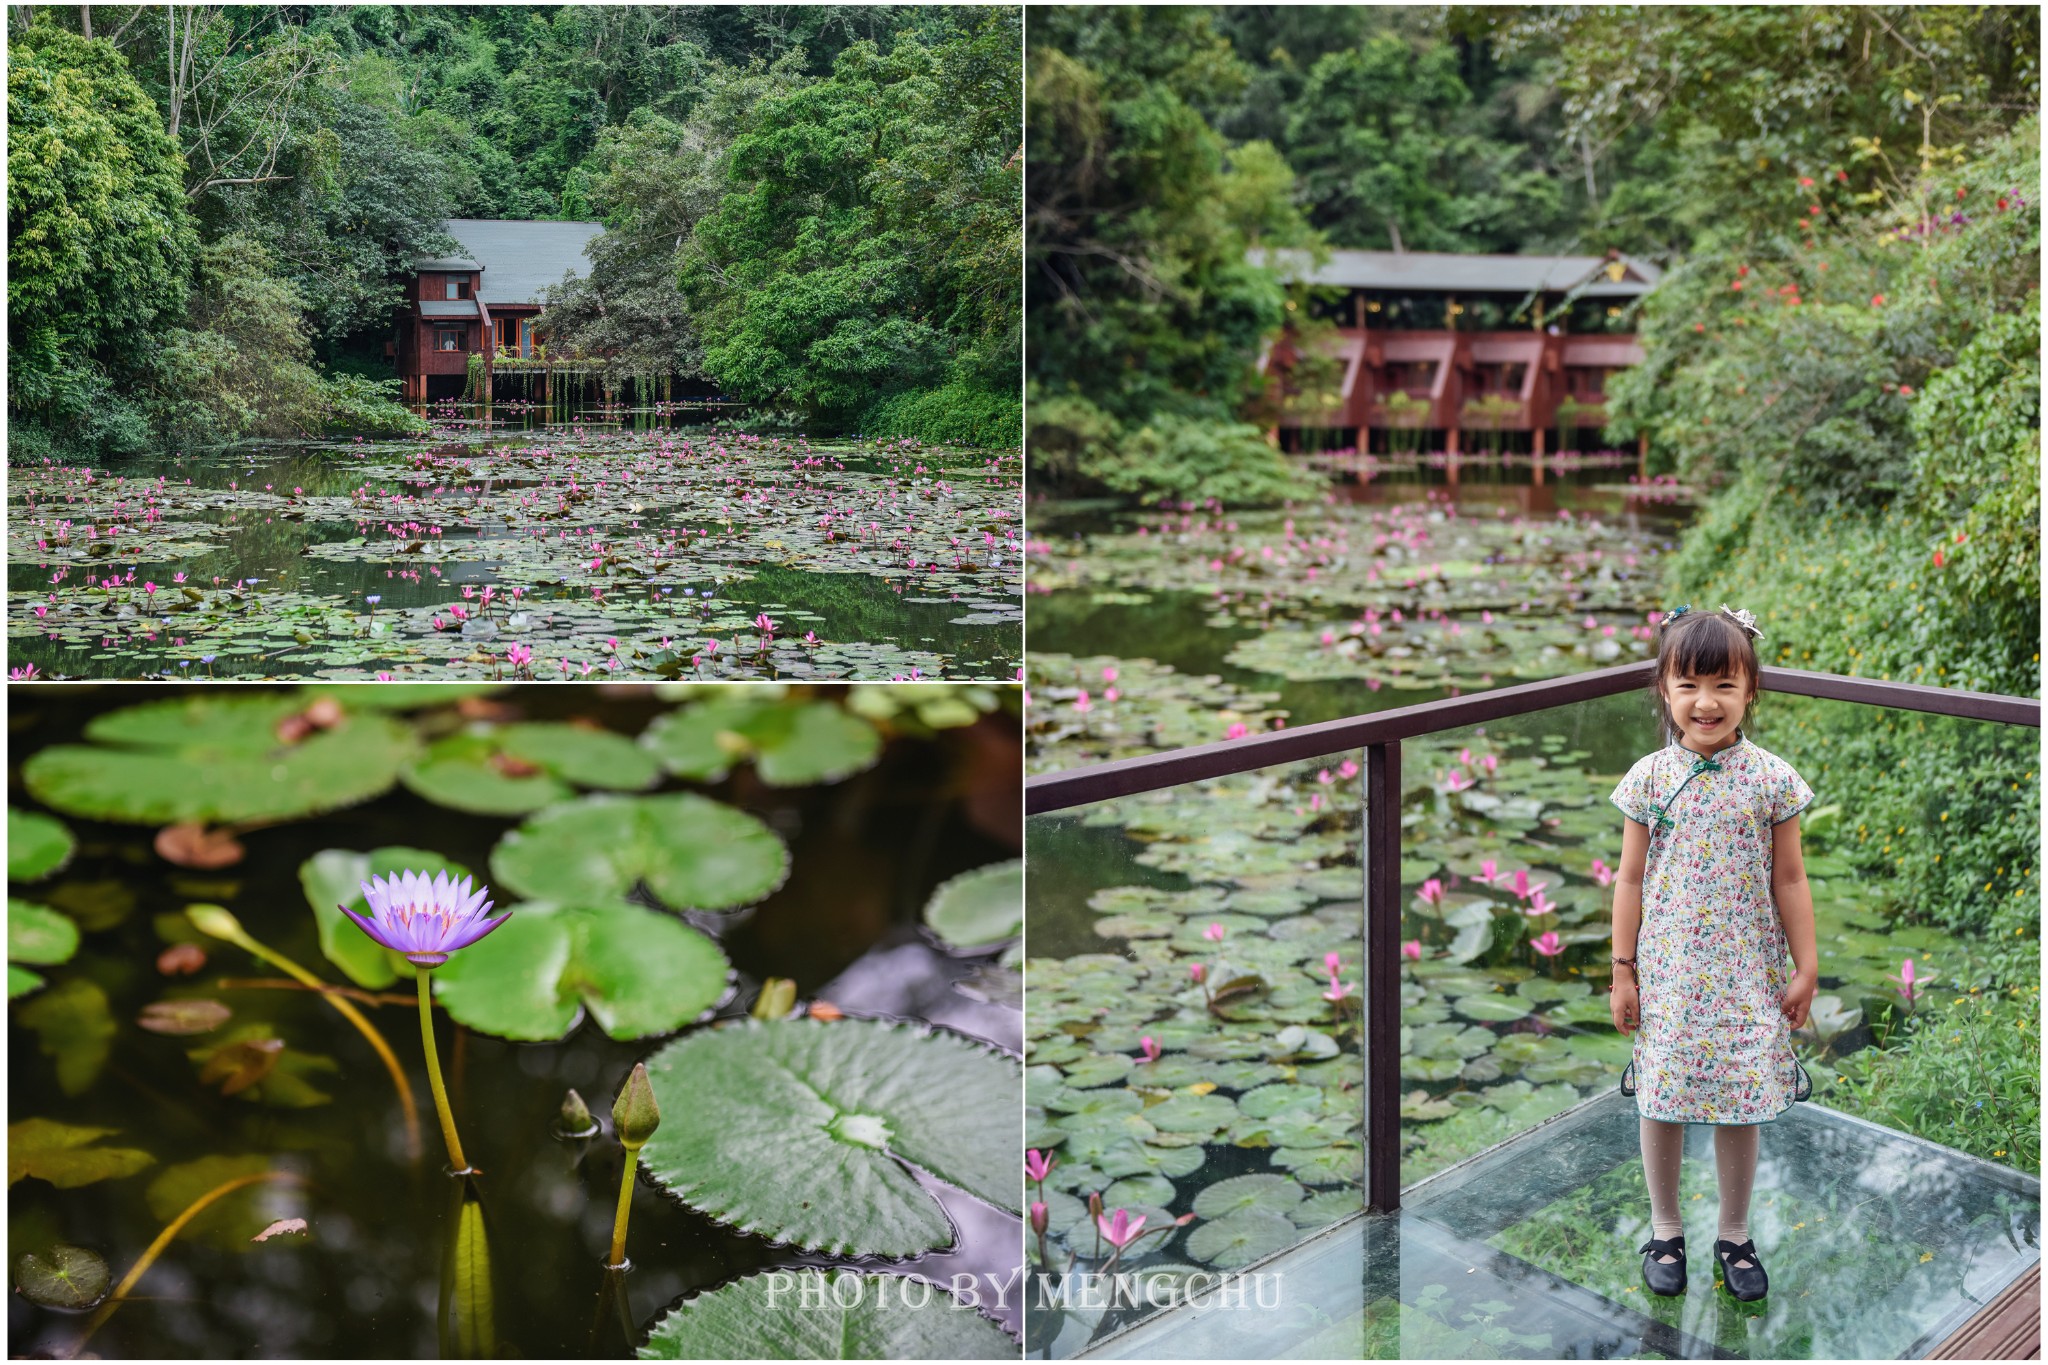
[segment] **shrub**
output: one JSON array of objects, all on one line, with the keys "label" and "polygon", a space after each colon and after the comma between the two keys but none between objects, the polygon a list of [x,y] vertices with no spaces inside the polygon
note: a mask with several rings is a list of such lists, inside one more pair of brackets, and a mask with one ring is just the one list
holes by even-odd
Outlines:
[{"label": "shrub", "polygon": [[862,429],[869,435],[881,438],[911,437],[930,443],[1016,449],[1022,444],[1023,409],[1018,394],[992,391],[968,380],[956,379],[939,388],[895,394],[875,404],[862,419]]}]

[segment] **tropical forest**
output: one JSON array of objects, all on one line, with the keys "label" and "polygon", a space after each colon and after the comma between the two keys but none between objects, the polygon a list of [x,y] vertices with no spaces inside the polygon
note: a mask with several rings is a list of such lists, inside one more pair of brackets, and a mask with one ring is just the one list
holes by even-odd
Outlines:
[{"label": "tropical forest", "polygon": [[1012,677],[1020,661],[1021,17],[1015,8],[804,6],[176,6],[16,6],[9,11],[9,671],[32,677]]},{"label": "tropical forest", "polygon": [[[1294,1337],[1269,1324],[1200,1349],[1240,1355],[1895,1354],[1979,1300],[1943,1297],[1960,1268],[2038,1255],[2040,1106],[2039,35],[2033,12],[1999,7],[1052,7],[1032,9],[1027,40],[1026,312],[1030,483],[1030,762],[1039,774],[1264,738],[1314,724],[1644,662],[1628,692],[1420,734],[1399,744],[1400,1043],[1363,1026],[1360,923],[1368,756],[1353,748],[1266,766],[1205,757],[1203,779],[1146,792],[1138,769],[1032,818],[1028,873],[1027,1157],[1044,1218],[1029,1254],[1049,1275],[1090,1266],[1183,1287],[1275,1257],[1308,1276],[1332,1225],[1365,1205],[1365,1056],[1400,1068],[1401,1274],[1310,1299]],[[1751,1229],[1798,1301],[1711,1307],[1643,1294],[1632,1250],[1651,1226],[1621,1035],[1607,999],[1624,820],[1607,798],[1634,762],[1671,741],[1647,679],[1667,617],[1748,612],[1761,666],[1922,690],[1904,701],[1761,693],[1741,733],[1792,766],[1816,793],[1800,824],[1818,934],[1819,993],[1793,1044],[1812,1093],[1798,1122],[1953,1160],[1975,1194],[1928,1221],[1928,1190],[1858,1178],[1908,1149],[1817,1168],[1771,1124]],[[1590,1183],[1540,1193],[1524,1183],[1566,1140],[1533,1141],[1481,1172],[1482,1153],[1606,1095],[1627,1106],[1625,1142]],[[1031,1349],[1069,1357],[1123,1328],[1171,1356],[1170,1296],[1031,1301]],[[1423,1197],[1470,1212],[1473,1242],[1432,1244],[1410,1227]],[[1715,1199],[1712,1155],[1685,1159],[1683,1200]],[[1530,1298],[1529,1262],[1573,1288]],[[1590,381],[1543,415],[1579,363]],[[1467,1277],[1501,1255],[1517,1275]]]}]

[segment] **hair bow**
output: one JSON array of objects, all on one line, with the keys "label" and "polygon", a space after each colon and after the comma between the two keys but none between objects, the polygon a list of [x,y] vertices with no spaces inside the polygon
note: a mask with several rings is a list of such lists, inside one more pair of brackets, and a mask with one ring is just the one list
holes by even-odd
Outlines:
[{"label": "hair bow", "polygon": [[1753,614],[1746,609],[1734,609],[1723,603],[1719,610],[1735,621],[1752,637],[1759,640],[1765,638],[1762,632],[1757,628]]}]

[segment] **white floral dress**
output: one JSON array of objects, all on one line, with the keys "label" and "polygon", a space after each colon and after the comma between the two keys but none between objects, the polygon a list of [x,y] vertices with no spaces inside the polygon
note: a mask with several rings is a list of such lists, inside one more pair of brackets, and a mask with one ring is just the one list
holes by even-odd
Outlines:
[{"label": "white floral dress", "polygon": [[1737,732],[1737,741],[1709,758],[1676,741],[1636,762],[1609,798],[1629,818],[1650,828],[1637,947],[1640,1020],[1633,1051],[1639,1115],[1660,1121],[1747,1125],[1772,1120],[1792,1103],[1796,1064],[1780,1002],[1794,968],[1772,890],[1773,826],[1797,815],[1813,801],[1813,792],[1789,764]]}]

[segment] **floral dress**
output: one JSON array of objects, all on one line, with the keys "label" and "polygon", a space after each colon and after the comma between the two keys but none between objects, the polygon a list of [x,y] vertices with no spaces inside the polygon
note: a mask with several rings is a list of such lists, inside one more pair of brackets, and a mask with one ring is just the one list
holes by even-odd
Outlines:
[{"label": "floral dress", "polygon": [[1747,1125],[1774,1119],[1792,1103],[1796,1066],[1780,1002],[1793,970],[1772,889],[1773,826],[1802,812],[1814,794],[1789,763],[1752,743],[1739,729],[1736,741],[1709,758],[1676,741],[1636,762],[1609,798],[1630,819],[1650,827],[1637,946],[1640,1022],[1633,1049],[1639,1115],[1660,1121]]}]

